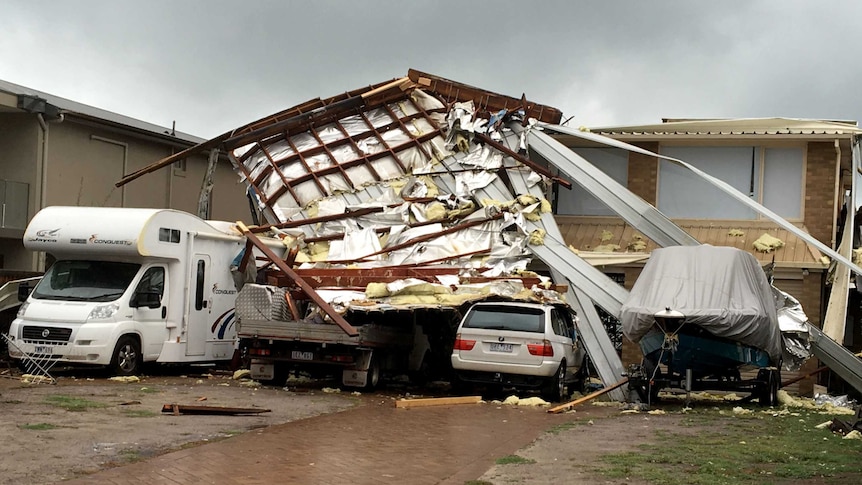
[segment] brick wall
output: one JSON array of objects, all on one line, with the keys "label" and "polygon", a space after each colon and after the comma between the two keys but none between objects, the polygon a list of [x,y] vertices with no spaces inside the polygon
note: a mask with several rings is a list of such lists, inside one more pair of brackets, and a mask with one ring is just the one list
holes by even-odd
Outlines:
[{"label": "brick wall", "polygon": [[[647,202],[655,206],[656,202],[658,167],[658,158],[633,152],[629,152],[628,182],[628,189],[645,200]],[[647,150],[657,153],[660,145],[656,142],[650,142],[648,143],[637,143],[635,145]]]},{"label": "brick wall", "polygon": [[[643,356],[641,351],[639,345],[624,337],[623,338],[621,357],[622,363],[624,368],[628,368],[629,365],[634,364],[640,364],[642,360]],[[630,291],[641,272],[641,268],[625,268],[625,280],[624,287]]]},{"label": "brick wall", "polygon": [[825,244],[832,247],[832,234],[834,222],[835,173],[836,153],[833,142],[809,142],[807,150],[807,161],[805,187],[805,202],[804,223],[810,234]]}]

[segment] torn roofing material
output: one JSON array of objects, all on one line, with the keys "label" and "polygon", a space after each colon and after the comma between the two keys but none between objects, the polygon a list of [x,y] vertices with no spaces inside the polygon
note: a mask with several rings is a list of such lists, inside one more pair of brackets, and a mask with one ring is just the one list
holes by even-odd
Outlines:
[{"label": "torn roofing material", "polygon": [[[233,151],[249,144],[259,144],[260,149],[283,139],[290,147],[290,136],[307,131],[311,138],[322,136],[321,145],[328,145],[338,133],[331,131],[335,129],[352,138],[362,133],[368,133],[363,124],[374,120],[378,123],[370,131],[384,133],[396,128],[415,134],[420,127],[427,125],[421,120],[445,115],[444,104],[450,106],[457,102],[472,102],[477,110],[492,113],[523,111],[525,117],[553,124],[560,123],[562,112],[555,108],[530,102],[523,96],[519,99],[508,97],[411,69],[406,77],[362,88],[324,99],[317,98],[248,124],[161,160],[123,177],[116,185],[121,186],[147,173],[152,172],[200,151],[218,148],[224,151]],[[339,123],[329,126],[330,130],[311,130],[312,127],[322,127],[352,115],[357,117],[346,120],[346,126]],[[419,136],[410,136],[413,144],[417,145],[434,136],[422,132]],[[384,142],[408,141],[402,137],[395,140],[378,140],[377,144]],[[378,152],[368,153],[373,160]],[[300,142],[300,151],[308,145]],[[410,98],[420,88],[415,100]],[[360,140],[355,139],[353,143],[343,142],[351,146]],[[402,104],[409,113],[401,111]],[[398,148],[394,146],[386,144],[387,148]],[[403,122],[412,127],[412,132]],[[286,155],[278,151],[275,155]]]},{"label": "torn roofing material", "polygon": [[503,159],[510,157],[533,173],[533,184],[555,178],[549,169],[520,155],[517,136],[511,141],[503,121],[561,120],[560,110],[520,99],[503,96],[413,70],[406,77],[323,100],[313,100],[236,130],[217,145],[224,148],[268,225],[254,230],[275,229],[290,244],[299,248],[296,263],[319,263],[376,267],[452,263],[464,267],[480,267],[496,276],[526,267],[525,234],[517,235],[520,218],[550,210],[548,202],[531,196],[516,197],[509,189],[498,191],[496,200],[476,197],[476,191],[505,176]]}]

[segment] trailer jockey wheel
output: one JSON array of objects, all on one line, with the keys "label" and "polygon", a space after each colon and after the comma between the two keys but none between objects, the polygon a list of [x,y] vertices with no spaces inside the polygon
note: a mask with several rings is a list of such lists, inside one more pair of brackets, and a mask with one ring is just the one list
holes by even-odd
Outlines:
[{"label": "trailer jockey wheel", "polygon": [[630,383],[634,382],[634,388],[642,402],[651,404],[658,402],[658,394],[660,387],[655,381],[661,378],[661,371],[658,367],[656,361],[648,357],[644,357],[640,366],[635,366],[637,378],[634,374],[630,379]]}]

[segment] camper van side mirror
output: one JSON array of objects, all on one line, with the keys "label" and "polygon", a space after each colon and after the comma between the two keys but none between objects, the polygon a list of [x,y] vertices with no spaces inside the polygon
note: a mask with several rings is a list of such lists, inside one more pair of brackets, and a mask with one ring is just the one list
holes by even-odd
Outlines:
[{"label": "camper van side mirror", "polygon": [[27,300],[32,289],[28,283],[21,283],[18,287],[17,297],[19,302],[24,302]]},{"label": "camper van side mirror", "polygon": [[129,306],[133,308],[144,307],[155,309],[161,307],[160,294],[155,291],[141,291],[143,292],[138,292],[133,295],[130,301]]}]

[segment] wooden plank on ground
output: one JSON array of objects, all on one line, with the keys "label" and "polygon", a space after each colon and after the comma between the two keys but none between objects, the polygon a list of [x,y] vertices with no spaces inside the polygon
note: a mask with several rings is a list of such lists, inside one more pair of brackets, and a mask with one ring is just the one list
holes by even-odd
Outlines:
[{"label": "wooden plank on ground", "polygon": [[396,408],[402,408],[423,407],[444,405],[475,404],[481,402],[481,396],[462,396],[458,397],[429,398],[415,399],[401,399],[396,401]]},{"label": "wooden plank on ground", "polygon": [[215,406],[193,405],[186,405],[172,403],[168,404],[163,404],[162,413],[171,413],[175,415],[184,414],[213,415],[229,415],[258,414],[268,412],[272,410],[259,408],[243,408]]},{"label": "wooden plank on ground", "polygon": [[549,413],[558,413],[593,399],[609,392],[620,387],[628,382],[628,376],[620,381],[609,387],[606,387],[598,391],[564,404],[555,407],[548,410]]}]

